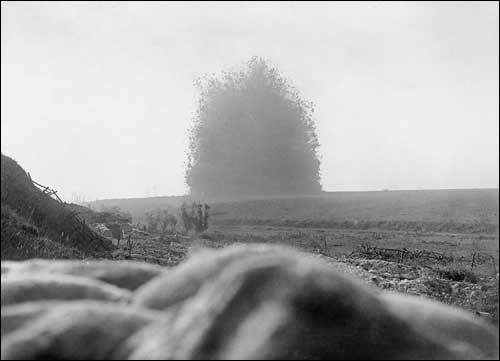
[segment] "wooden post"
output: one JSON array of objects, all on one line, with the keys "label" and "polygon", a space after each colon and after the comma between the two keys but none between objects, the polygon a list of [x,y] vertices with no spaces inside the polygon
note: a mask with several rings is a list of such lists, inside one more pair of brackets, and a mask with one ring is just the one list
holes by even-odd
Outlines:
[{"label": "wooden post", "polygon": [[132,249],[131,234],[130,232],[127,240],[127,244],[129,249],[129,257],[131,257]]},{"label": "wooden post", "polygon": [[494,257],[490,255],[490,258],[492,262],[495,275],[497,273],[498,273],[496,264],[495,259]]}]

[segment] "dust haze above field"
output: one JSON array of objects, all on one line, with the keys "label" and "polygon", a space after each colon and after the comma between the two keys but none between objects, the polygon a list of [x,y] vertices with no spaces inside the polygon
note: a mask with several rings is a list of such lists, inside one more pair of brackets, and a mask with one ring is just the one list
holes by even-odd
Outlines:
[{"label": "dust haze above field", "polygon": [[476,188],[497,188],[499,167],[498,89],[499,29],[498,2],[407,3],[404,7],[393,3],[202,3],[149,3],[145,6],[135,2],[99,3],[48,3],[2,2],[1,39],[2,55],[1,148],[37,176],[37,180],[58,190],[65,200],[140,197],[158,195],[182,195],[188,191],[184,181],[189,129],[196,106],[197,93],[193,83],[197,77],[238,66],[253,56],[262,56],[279,69],[315,107],[323,190],[331,191],[399,189]]}]

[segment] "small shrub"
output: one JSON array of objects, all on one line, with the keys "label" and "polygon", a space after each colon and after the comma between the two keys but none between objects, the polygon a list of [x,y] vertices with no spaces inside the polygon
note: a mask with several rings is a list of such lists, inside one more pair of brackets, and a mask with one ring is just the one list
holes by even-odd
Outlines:
[{"label": "small shrub", "polygon": [[162,235],[171,234],[175,233],[178,221],[177,218],[166,209],[157,209],[156,211],[146,212],[145,217],[147,225],[146,230],[150,233],[158,233]]},{"label": "small shrub", "polygon": [[202,239],[213,241],[215,241],[219,238],[218,237],[216,234],[204,231],[198,236]]},{"label": "small shrub", "polygon": [[434,294],[445,295],[449,295],[453,292],[452,291],[451,285],[447,282],[442,280],[442,279],[433,278],[429,278],[424,281],[424,285]]},{"label": "small shrub", "polygon": [[188,208],[185,203],[182,204],[180,210],[180,216],[186,232],[193,230],[198,233],[202,232],[208,229],[208,225],[209,213],[210,206],[206,204],[202,205],[201,203],[192,202],[189,213]]},{"label": "small shrub", "polygon": [[442,268],[437,270],[438,274],[441,278],[459,282],[463,282],[463,281],[471,283],[477,283],[479,279],[477,275],[470,270],[464,268],[460,268],[453,266],[449,267]]}]

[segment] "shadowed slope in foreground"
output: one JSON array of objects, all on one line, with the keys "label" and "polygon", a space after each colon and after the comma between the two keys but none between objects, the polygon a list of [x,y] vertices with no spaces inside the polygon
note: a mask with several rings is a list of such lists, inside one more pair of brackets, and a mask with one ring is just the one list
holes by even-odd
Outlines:
[{"label": "shadowed slope in foreground", "polygon": [[[2,359],[78,359],[82,358],[101,359],[269,359],[465,359],[498,358],[498,332],[466,312],[440,304],[408,296],[382,293],[338,271],[317,258],[279,247],[255,245],[226,248],[221,251],[202,251],[176,268],[166,270],[143,282],[128,298],[61,301],[51,296],[52,307],[47,307],[46,302],[24,302],[2,307],[2,324],[11,325],[11,329],[2,330]],[[30,279],[76,279],[78,275],[67,276],[54,273],[55,267],[45,274],[41,262],[36,268],[37,274],[16,271],[24,267],[10,263],[4,270],[2,280]],[[103,273],[113,274],[112,266],[97,262],[88,267],[89,273],[100,277],[86,276],[86,282],[117,284],[113,276],[105,277]],[[128,263],[121,263],[123,270]],[[91,270],[92,266],[102,271]]]}]

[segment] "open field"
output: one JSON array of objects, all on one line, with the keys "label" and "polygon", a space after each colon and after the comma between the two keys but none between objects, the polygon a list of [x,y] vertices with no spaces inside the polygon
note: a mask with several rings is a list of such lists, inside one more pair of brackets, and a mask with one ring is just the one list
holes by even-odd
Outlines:
[{"label": "open field", "polygon": [[[320,195],[230,200],[221,200],[210,203],[210,227],[203,237],[214,242],[225,244],[240,242],[252,243],[257,242],[286,244],[310,251],[319,251],[334,256],[340,256],[350,254],[362,245],[385,248],[420,250],[438,252],[452,257],[453,263],[464,267],[470,266],[482,274],[497,274],[498,268],[499,189],[472,189],[468,190],[430,190],[363,192],[324,192]],[[93,208],[117,206],[131,213],[135,222],[141,222],[144,213],[159,208],[175,209],[188,197],[156,197],[152,198],[109,200],[102,200],[92,204]],[[476,259],[472,259],[475,254],[479,255]]]},{"label": "open field", "polygon": [[[234,224],[253,225],[294,226],[302,227],[327,228],[378,229],[472,233],[498,234],[499,216],[499,189],[472,189],[470,190],[430,190],[367,192],[326,192],[312,196],[297,196],[232,200],[216,200],[207,202],[211,205],[211,224],[236,225]],[[153,197],[146,198],[101,200],[89,203],[93,209],[115,206],[131,213],[135,222],[142,220],[145,212],[161,208],[176,209],[187,197]]]},{"label": "open field", "polygon": [[[199,235],[170,244],[158,239],[137,239],[134,258],[151,261],[157,258],[159,264],[170,265],[180,262],[179,253],[201,247],[222,247],[236,243],[266,243],[283,244],[329,259],[343,269],[383,289],[415,294],[435,299],[477,312],[483,312],[498,322],[499,218],[499,189],[472,190],[435,190],[368,192],[325,192],[320,195],[209,201],[211,208],[208,230]],[[104,200],[91,204],[93,208],[117,206],[131,213],[135,222],[143,222],[143,213],[160,208],[175,210],[187,197],[158,197],[140,199]]]},{"label": "open field", "polygon": [[224,224],[252,224],[309,227],[366,229],[371,228],[401,230],[457,231],[461,233],[498,233],[499,201],[498,189],[486,189],[484,190],[435,190],[368,192],[326,192],[318,196],[266,199],[246,201],[215,203],[212,210],[213,222]]}]

